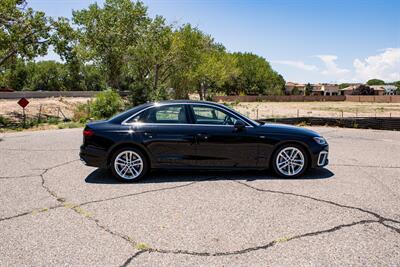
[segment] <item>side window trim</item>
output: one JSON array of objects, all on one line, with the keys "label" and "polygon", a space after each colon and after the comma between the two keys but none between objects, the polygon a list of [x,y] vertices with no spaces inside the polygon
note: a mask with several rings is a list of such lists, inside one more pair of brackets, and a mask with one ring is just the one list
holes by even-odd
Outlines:
[{"label": "side window trim", "polygon": [[159,107],[176,106],[181,106],[184,108],[187,121],[186,123],[179,122],[177,123],[173,123],[167,122],[169,123],[157,122],[129,122],[129,121],[143,113],[151,110],[152,109],[159,108],[156,106],[151,106],[137,112],[121,123],[121,125],[134,125],[140,123],[140,124],[151,125],[188,125],[192,124],[191,119],[191,118],[188,113],[188,104],[184,103],[176,103],[172,104],[159,106]]},{"label": "side window trim", "polygon": [[[215,108],[223,112],[230,114],[230,115],[238,120],[243,121],[246,125],[246,127],[254,128],[252,127],[255,127],[245,120],[231,112],[230,111],[217,106],[207,104],[197,103],[173,103],[164,105],[181,105],[185,106],[186,110],[186,114],[188,121],[188,123],[142,123],[140,124],[151,125],[192,125],[190,126],[197,125],[207,126],[222,127],[232,127],[232,125],[224,125],[202,124],[196,124],[195,121],[195,115],[193,109],[193,105],[205,106]],[[133,125],[138,123],[136,122],[127,122],[130,120],[143,112],[147,111],[148,109],[155,108],[155,106],[153,105],[139,111],[123,121],[120,125]]]}]

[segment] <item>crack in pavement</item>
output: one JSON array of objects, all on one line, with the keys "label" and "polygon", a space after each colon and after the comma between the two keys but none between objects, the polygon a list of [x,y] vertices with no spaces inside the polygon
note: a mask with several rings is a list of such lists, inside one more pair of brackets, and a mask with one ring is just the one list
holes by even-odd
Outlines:
[{"label": "crack in pavement", "polygon": [[[164,254],[179,254],[197,256],[226,256],[243,254],[259,250],[265,250],[272,247],[278,243],[287,242],[297,239],[335,232],[344,228],[367,224],[376,223],[383,225],[384,227],[394,231],[400,235],[400,229],[387,224],[386,222],[400,223],[400,221],[384,217],[374,212],[362,208],[341,204],[331,201],[294,193],[272,190],[258,188],[243,182],[230,180],[241,185],[260,192],[288,195],[309,199],[319,202],[336,206],[343,208],[351,209],[360,211],[376,217],[376,219],[363,220],[345,224],[338,225],[328,229],[305,233],[291,237],[271,241],[263,245],[256,246],[234,251],[220,252],[199,252],[184,250],[174,250],[151,248],[142,250],[150,253],[154,252]],[[122,266],[126,266],[135,258],[142,253],[136,253],[129,258],[128,258]]]},{"label": "crack in pavement", "polygon": [[0,222],[9,220],[24,216],[36,213],[44,212],[47,211],[61,207],[63,206],[59,205],[55,205],[57,206],[53,206],[40,209],[37,209],[25,212],[11,216],[7,217],[0,218]]},{"label": "crack in pavement", "polygon": [[137,252],[127,259],[121,266],[121,267],[125,267],[129,265],[132,260],[145,252],[148,252],[145,250],[141,250]]},{"label": "crack in pavement", "polygon": [[149,193],[163,191],[176,189],[189,186],[199,182],[210,180],[218,178],[219,177],[208,177],[206,178],[197,180],[197,181],[190,182],[182,185],[167,187],[157,189],[153,189],[134,193],[122,195],[119,196],[102,199],[89,201],[78,204],[73,207],[79,207],[84,206],[90,204],[97,203],[114,200],[123,198],[128,197],[140,195]]},{"label": "crack in pavement", "polygon": [[25,178],[29,178],[40,177],[40,174],[31,174],[27,175],[13,176],[0,176],[0,180],[2,179],[6,180],[7,179],[12,179]]},{"label": "crack in pavement", "polygon": [[[76,159],[70,161],[59,164],[43,169],[42,173],[32,176],[27,176],[30,177],[40,177],[41,179],[41,185],[44,190],[52,197],[56,199],[59,203],[63,203],[66,201],[62,198],[59,198],[56,194],[56,193],[51,190],[50,189],[46,184],[45,182],[44,175],[50,170],[66,165],[79,160],[80,159]],[[0,222],[24,216],[31,214],[35,212],[42,212],[58,208],[63,206],[61,205],[56,205],[54,206],[48,207],[40,209],[36,209],[18,214],[12,216],[0,218]],[[22,176],[17,176],[13,177],[1,177],[0,179],[7,179],[22,178]]]},{"label": "crack in pavement", "polygon": [[[67,204],[72,209],[76,209],[82,206],[88,205],[94,203],[98,203],[118,199],[150,193],[154,192],[170,190],[176,189],[189,186],[202,181],[210,180],[214,177],[206,177],[208,178],[201,179],[197,181],[192,182],[181,185],[149,190],[128,194],[102,199],[89,201],[77,204]],[[63,205],[58,205],[42,209],[38,211],[40,212],[46,209],[52,209],[64,207],[67,203],[65,199],[61,197],[58,197],[56,193],[50,189],[46,184],[43,175],[46,173],[45,172],[36,176],[41,178],[42,182],[42,186],[54,199],[62,201]],[[4,220],[7,220],[31,214],[33,212],[37,211],[39,210],[34,210],[8,217],[0,218],[0,222]]]},{"label": "crack in pavement", "polygon": [[32,169],[30,170],[42,170],[42,172],[38,174],[21,175],[17,176],[0,176],[0,179],[13,179],[35,177],[41,177],[43,174],[52,169],[60,167],[76,161],[78,161],[81,159],[75,159],[67,162],[52,166],[48,168],[44,168]]},{"label": "crack in pavement", "polygon": [[260,250],[266,250],[276,245],[276,244],[289,242],[293,240],[325,234],[335,232],[340,230],[344,228],[352,227],[357,225],[361,225],[375,223],[380,223],[376,220],[362,220],[346,224],[342,224],[328,229],[311,232],[306,233],[297,235],[290,237],[278,239],[271,241],[263,245],[245,248],[240,250],[221,252],[200,252],[185,250],[174,250],[164,249],[150,248],[144,249],[134,254],[125,261],[121,266],[127,266],[135,258],[142,254],[141,252],[155,253],[166,254],[176,254],[196,256],[207,257],[215,257],[226,256],[239,255]]},{"label": "crack in pavement", "polygon": [[[374,212],[361,208],[341,204],[331,201],[294,193],[272,190],[258,188],[243,182],[227,179],[256,191],[270,193],[285,195],[289,195],[308,199],[327,204],[349,209],[356,210],[366,213],[375,217],[375,220],[363,220],[354,222],[347,224],[342,224],[328,229],[305,233],[290,237],[271,241],[263,245],[256,246],[233,251],[217,252],[200,252],[185,250],[180,250],[153,248],[146,248],[140,250],[131,256],[124,262],[122,266],[127,266],[135,258],[146,252],[150,253],[173,254],[180,254],[196,256],[226,256],[243,254],[259,250],[265,250],[272,247],[277,244],[291,241],[296,239],[330,233],[338,231],[344,228],[373,223],[378,223],[389,229],[394,231],[400,235],[400,229],[399,229],[384,222],[400,223],[399,221],[384,217]],[[214,176],[182,185],[165,188],[155,189],[114,197],[85,202],[77,205],[73,205],[69,208],[90,221],[94,222],[98,228],[114,236],[122,239],[133,246],[139,245],[138,243],[125,234],[115,231],[100,223],[98,219],[84,213],[79,207],[93,203],[97,203],[127,197],[165,190],[171,190],[188,186],[202,181],[219,178]],[[45,176],[48,171],[62,166],[78,160],[76,159],[44,169],[40,176],[42,180],[41,184],[48,194],[61,204],[47,209],[39,210],[38,212],[61,207],[67,208],[66,200],[60,197],[52,190],[47,186]],[[11,217],[0,219],[0,221],[7,220],[27,215],[32,213],[32,211],[22,213]]]},{"label": "crack in pavement", "polygon": [[238,181],[230,180],[241,185],[257,191],[260,192],[270,193],[284,195],[288,195],[307,199],[335,206],[342,208],[350,209],[359,211],[373,216],[377,218],[377,222],[381,224],[386,221],[400,224],[400,221],[391,218],[387,218],[378,214],[378,213],[365,209],[358,207],[342,204],[334,202],[335,201],[326,200],[318,198],[300,194],[289,192],[280,191],[276,190],[264,189],[256,187],[240,181]]}]

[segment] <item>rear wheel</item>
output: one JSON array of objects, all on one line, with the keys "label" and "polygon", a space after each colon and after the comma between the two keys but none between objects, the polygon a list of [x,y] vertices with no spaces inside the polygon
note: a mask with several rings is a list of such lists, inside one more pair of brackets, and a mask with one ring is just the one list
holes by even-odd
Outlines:
[{"label": "rear wheel", "polygon": [[144,177],[148,170],[148,163],[145,156],[139,150],[132,148],[124,148],[115,152],[112,158],[110,165],[111,170],[114,176],[119,180],[125,182],[131,182],[136,181]]},{"label": "rear wheel", "polygon": [[308,162],[307,154],[301,146],[296,145],[292,144],[288,144],[281,147],[275,152],[272,163],[274,170],[279,176],[287,178],[293,178],[301,176],[307,170]]}]

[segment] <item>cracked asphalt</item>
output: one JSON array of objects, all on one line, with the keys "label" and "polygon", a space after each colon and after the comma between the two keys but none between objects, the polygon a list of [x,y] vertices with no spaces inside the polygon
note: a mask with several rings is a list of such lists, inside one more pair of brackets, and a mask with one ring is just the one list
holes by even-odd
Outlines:
[{"label": "cracked asphalt", "polygon": [[322,266],[345,265],[362,266],[369,265],[400,266],[400,132],[314,127],[312,128],[325,136],[330,144],[330,165],[325,169],[311,171],[301,179],[280,179],[267,172],[204,172],[174,171],[152,172],[148,178],[138,183],[124,184],[116,182],[107,171],[85,166],[79,161],[78,154],[82,138],[81,129],[11,133],[0,135],[0,266],[57,266],[61,265],[100,266],[179,266],[183,265],[208,266]]}]

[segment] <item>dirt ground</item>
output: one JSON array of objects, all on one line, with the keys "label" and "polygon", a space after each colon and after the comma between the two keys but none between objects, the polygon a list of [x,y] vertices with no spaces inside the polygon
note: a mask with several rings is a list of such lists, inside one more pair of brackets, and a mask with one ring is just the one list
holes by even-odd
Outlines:
[{"label": "dirt ground", "polygon": [[[90,99],[88,98],[81,98],[77,97],[65,98],[53,98],[46,98],[28,99],[29,103],[30,102],[26,108],[26,114],[28,118],[32,118],[38,116],[40,109],[43,116],[56,116],[61,118],[65,115],[66,118],[72,118],[76,107],[80,104],[85,103]],[[22,109],[17,103],[18,99],[0,99],[0,115],[13,120],[19,120],[22,115]]]},{"label": "dirt ground", "polygon": [[[360,117],[365,116],[372,117],[376,116],[381,117],[400,117],[400,103],[370,103],[346,102],[242,102],[232,107],[239,112],[251,118],[256,119],[275,117],[288,117],[307,116],[320,117],[324,116],[329,117]],[[63,119],[63,114],[68,118],[72,118],[77,105],[88,102],[89,98],[43,98],[39,99],[29,99],[30,102],[26,109],[27,117],[37,117],[41,106],[41,114],[51,116],[57,116]],[[0,99],[0,115],[12,119],[20,119],[22,114],[22,109],[17,103],[16,99],[8,100]]]},{"label": "dirt ground", "polygon": [[247,116],[254,119],[272,117],[299,117],[303,116],[324,117],[362,117],[400,117],[400,103],[363,103],[342,101],[344,102],[242,102],[233,106],[234,109]]}]

